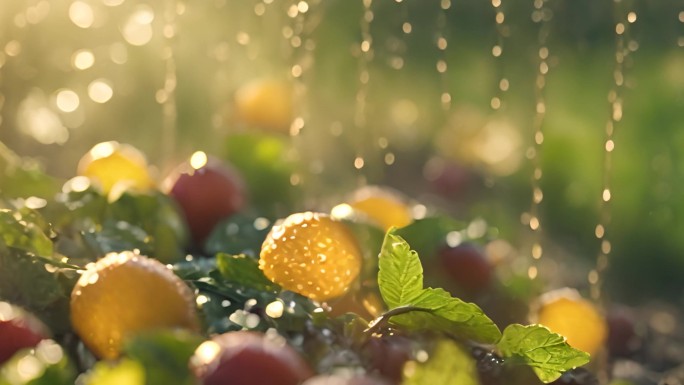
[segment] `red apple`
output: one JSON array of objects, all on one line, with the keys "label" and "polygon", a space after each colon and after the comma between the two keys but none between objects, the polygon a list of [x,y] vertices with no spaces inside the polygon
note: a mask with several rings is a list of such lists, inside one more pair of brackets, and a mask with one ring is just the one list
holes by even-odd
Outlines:
[{"label": "red apple", "polygon": [[195,373],[203,385],[251,385],[258,384],[281,385],[298,385],[314,375],[313,371],[300,355],[279,336],[272,336],[250,331],[237,331],[225,333],[205,342],[198,347],[190,362]]},{"label": "red apple", "polygon": [[439,260],[447,275],[452,279],[454,284],[465,291],[471,294],[480,292],[488,288],[492,279],[493,271],[492,265],[482,250],[474,244],[467,243],[463,243],[454,247],[447,246],[438,251]]},{"label": "red apple", "polygon": [[5,302],[0,302],[0,364],[5,362],[21,349],[34,347],[42,340],[48,338],[47,328],[33,316],[12,305]]},{"label": "red apple", "polygon": [[246,198],[244,183],[239,173],[230,166],[214,158],[208,157],[202,152],[196,152],[187,163],[182,164],[164,183],[169,195],[174,198],[183,212],[195,245],[201,245],[217,223],[239,211],[245,206]]}]

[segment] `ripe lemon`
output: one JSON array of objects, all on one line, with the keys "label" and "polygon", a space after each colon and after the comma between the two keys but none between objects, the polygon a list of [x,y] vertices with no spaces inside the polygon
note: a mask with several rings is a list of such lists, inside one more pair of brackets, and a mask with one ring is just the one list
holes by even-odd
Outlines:
[{"label": "ripe lemon", "polygon": [[307,212],[290,215],[280,224],[273,227],[267,236],[261,248],[259,266],[267,278],[288,290],[296,292],[315,300],[325,300],[339,296],[344,293],[359,274],[362,260],[361,252],[354,237],[343,223],[334,220],[324,214]]},{"label": "ripe lemon", "polygon": [[150,175],[145,157],[141,152],[132,146],[112,141],[100,143],[96,145],[80,159],[77,171],[79,175],[85,176],[100,187],[105,194],[109,194],[115,187],[122,189],[132,189],[144,191],[154,188],[155,184]]},{"label": "ripe lemon", "polygon": [[372,222],[384,229],[385,231],[392,227],[402,228],[412,223],[413,219],[410,207],[405,203],[405,199],[395,192],[377,187],[369,186],[361,189],[356,192],[348,204],[358,213],[359,212],[366,217]]},{"label": "ripe lemon", "polygon": [[246,125],[278,132],[289,133],[290,126],[293,119],[293,90],[291,86],[285,82],[272,79],[258,79],[243,86],[236,91],[234,101],[235,114],[238,121]]},{"label": "ripe lemon", "polygon": [[112,359],[118,357],[123,341],[128,337],[138,332],[154,329],[180,327],[197,331],[199,324],[195,311],[194,295],[188,286],[164,265],[158,261],[127,251],[119,253],[111,253],[94,263],[89,264],[72,291],[71,298],[71,319],[74,329],[89,349],[101,358]]},{"label": "ripe lemon", "polygon": [[553,331],[566,337],[569,344],[592,355],[596,354],[603,345],[607,335],[606,321],[594,304],[582,298],[577,291],[570,289],[561,289],[544,294],[540,300],[540,305],[536,315],[536,321]]}]

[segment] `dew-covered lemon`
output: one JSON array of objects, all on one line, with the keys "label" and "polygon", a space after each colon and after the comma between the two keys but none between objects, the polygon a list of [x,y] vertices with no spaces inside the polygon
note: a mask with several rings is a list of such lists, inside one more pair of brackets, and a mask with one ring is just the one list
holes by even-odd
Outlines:
[{"label": "dew-covered lemon", "polygon": [[150,174],[145,156],[133,146],[112,141],[100,143],[96,145],[80,159],[77,170],[78,174],[90,178],[93,183],[100,186],[104,194],[109,194],[115,186],[122,189],[131,189],[144,191],[153,188],[155,184]]},{"label": "dew-covered lemon", "polygon": [[378,187],[369,186],[358,190],[350,200],[348,204],[355,212],[359,212],[373,222],[385,230],[394,227],[399,228],[407,226],[413,222],[411,210],[403,198],[399,194],[387,189],[383,189]]},{"label": "dew-covered lemon", "polygon": [[296,292],[315,300],[325,300],[339,296],[347,290],[359,273],[362,261],[360,249],[354,237],[343,223],[334,220],[325,214],[307,212],[290,215],[282,222],[271,229],[262,246],[260,255],[259,266],[267,278],[288,290]]},{"label": "dew-covered lemon", "polygon": [[195,310],[194,295],[188,286],[163,264],[158,261],[128,251],[118,253],[111,253],[94,263],[89,264],[72,291],[71,298],[71,319],[73,327],[88,348],[101,358],[110,359],[118,357],[123,341],[128,337],[142,331],[167,328],[185,328],[197,331],[199,324]]},{"label": "dew-covered lemon", "polygon": [[603,345],[607,335],[606,321],[595,305],[580,296],[578,292],[572,289],[561,289],[546,293],[540,298],[539,306],[534,321],[547,327],[554,332],[563,335],[571,346],[584,351],[592,355],[596,354]]}]

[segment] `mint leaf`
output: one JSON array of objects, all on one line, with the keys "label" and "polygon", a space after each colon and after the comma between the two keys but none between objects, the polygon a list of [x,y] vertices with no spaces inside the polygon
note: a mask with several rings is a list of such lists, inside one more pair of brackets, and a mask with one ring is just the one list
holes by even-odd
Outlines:
[{"label": "mint leaf", "polygon": [[379,320],[389,318],[392,323],[412,329],[436,330],[481,342],[491,344],[496,343],[501,337],[501,332],[491,319],[476,305],[453,297],[443,289],[423,288],[423,270],[418,256],[403,239],[390,230],[385,237],[379,259],[379,269],[378,280],[380,293],[390,310],[385,316],[381,316]]},{"label": "mint leaf", "polygon": [[541,325],[531,325],[525,326],[518,324],[512,324],[505,329],[501,340],[497,345],[504,357],[518,358],[531,367],[540,380],[546,383],[552,382],[561,376],[564,371],[584,365],[590,361],[589,354],[572,347],[567,343],[565,337],[553,332]]},{"label": "mint leaf", "polygon": [[404,368],[404,379],[401,385],[418,385],[429,384],[452,385],[478,385],[479,383],[475,362],[465,350],[454,342],[449,340],[441,340],[437,345],[427,361],[424,363],[417,363],[411,360]]},{"label": "mint leaf", "polygon": [[453,334],[482,343],[492,344],[497,342],[501,337],[501,332],[494,322],[476,305],[472,303],[468,303],[453,297],[447,292],[442,289],[426,288],[421,294],[411,305],[416,307],[429,310],[411,312],[393,317],[391,322],[414,329],[437,330]]},{"label": "mint leaf", "polygon": [[383,298],[388,307],[393,308],[405,305],[411,305],[416,298],[420,295],[423,290],[423,270],[418,256],[401,237],[395,235],[391,229],[387,234],[384,240],[379,257],[379,265],[378,282],[380,291]]},{"label": "mint leaf", "polygon": [[278,286],[273,283],[265,277],[263,273],[259,268],[257,260],[243,254],[235,255],[220,253],[216,256],[218,269],[224,279],[237,284],[271,292],[279,290]]}]

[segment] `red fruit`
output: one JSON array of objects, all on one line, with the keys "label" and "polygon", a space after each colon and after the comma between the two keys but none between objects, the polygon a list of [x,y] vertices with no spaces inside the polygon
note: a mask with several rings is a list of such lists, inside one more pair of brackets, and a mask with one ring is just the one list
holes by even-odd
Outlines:
[{"label": "red fruit", "polygon": [[488,287],[492,279],[493,269],[491,263],[481,250],[473,244],[464,243],[454,247],[447,246],[438,252],[439,259],[445,271],[453,280],[454,284],[469,293],[477,293],[482,291]]},{"label": "red fruit", "polygon": [[400,383],[402,379],[403,367],[405,363],[413,357],[413,343],[409,338],[399,335],[383,335],[385,336],[371,338],[363,345],[363,353],[369,365],[369,372],[378,374],[390,380],[394,383]]},{"label": "red fruit", "polygon": [[308,380],[301,385],[391,385],[386,381],[379,378],[359,375],[351,377],[345,377],[338,375],[319,375]]},{"label": "red fruit", "polygon": [[272,336],[250,331],[237,331],[223,334],[203,343],[198,347],[190,361],[195,373],[204,385],[253,385],[258,384],[281,385],[298,385],[315,374],[302,357],[279,336]]},{"label": "red fruit", "polygon": [[179,205],[184,215],[194,242],[199,245],[205,240],[218,222],[241,210],[245,205],[246,198],[244,184],[238,172],[228,165],[214,158],[209,158],[202,152],[196,152],[187,163],[182,164],[164,184],[170,196],[174,198]]},{"label": "red fruit", "polygon": [[641,340],[636,331],[634,322],[635,316],[627,307],[613,307],[608,313],[606,319],[608,330],[607,345],[611,355],[621,357],[629,356],[637,351],[641,345]]},{"label": "red fruit", "polygon": [[444,159],[435,157],[429,160],[425,165],[423,171],[424,178],[429,181],[432,188],[436,192],[447,198],[460,197],[466,193],[473,183],[475,179],[471,171],[464,166],[457,163],[451,162]]},{"label": "red fruit", "polygon": [[0,302],[0,364],[5,362],[21,349],[34,347],[42,340],[48,338],[45,326],[34,317],[16,307],[5,302]]}]

